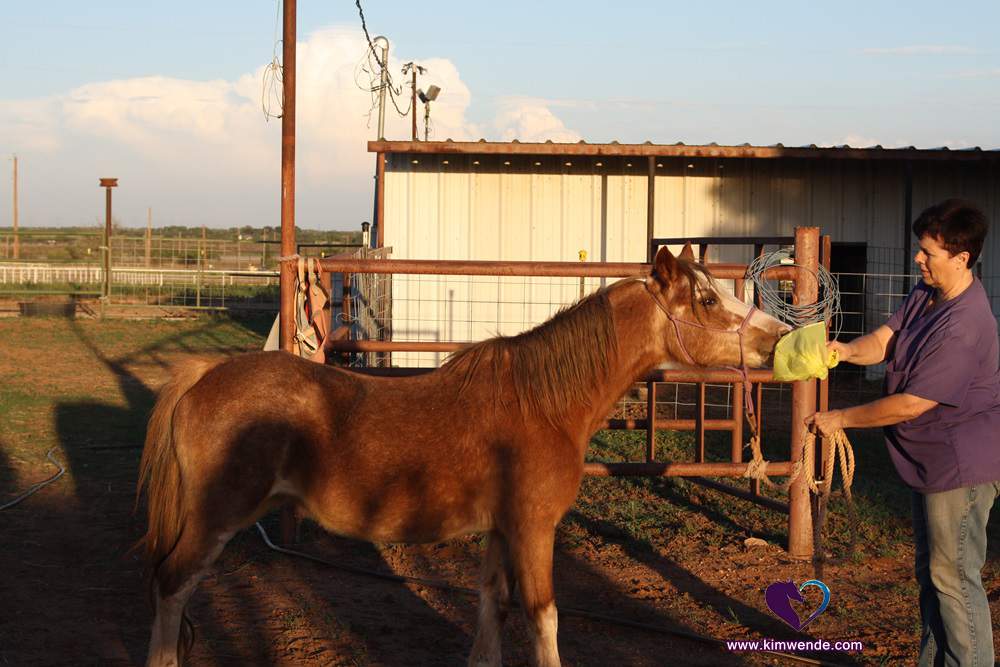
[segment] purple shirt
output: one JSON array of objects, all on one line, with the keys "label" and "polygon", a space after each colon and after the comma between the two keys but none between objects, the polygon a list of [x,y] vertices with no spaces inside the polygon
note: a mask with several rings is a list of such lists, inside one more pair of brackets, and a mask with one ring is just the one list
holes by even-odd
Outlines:
[{"label": "purple shirt", "polygon": [[939,304],[928,314],[923,311],[935,290],[921,282],[911,292],[886,324],[896,333],[894,345],[890,347],[884,385],[886,395],[905,393],[936,401],[938,405],[914,419],[884,428],[890,456],[904,482],[920,493],[938,492],[1000,480],[1000,354],[997,326],[986,292],[977,278],[957,297]]}]

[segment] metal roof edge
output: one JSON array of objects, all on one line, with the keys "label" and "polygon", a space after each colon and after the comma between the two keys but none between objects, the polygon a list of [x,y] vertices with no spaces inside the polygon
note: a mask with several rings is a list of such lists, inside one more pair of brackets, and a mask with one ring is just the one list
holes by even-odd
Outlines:
[{"label": "metal roof edge", "polygon": [[849,146],[817,147],[813,145],[802,147],[739,145],[739,146],[667,144],[622,144],[615,142],[604,144],[593,144],[582,141],[574,143],[489,142],[482,140],[472,142],[442,141],[397,141],[379,140],[368,142],[368,151],[374,153],[458,155],[462,154],[489,155],[502,155],[626,157],[679,157],[772,159],[783,158],[870,159],[895,160],[956,160],[961,161],[1000,160],[1000,150],[937,148],[933,149],[868,147],[858,148]]}]

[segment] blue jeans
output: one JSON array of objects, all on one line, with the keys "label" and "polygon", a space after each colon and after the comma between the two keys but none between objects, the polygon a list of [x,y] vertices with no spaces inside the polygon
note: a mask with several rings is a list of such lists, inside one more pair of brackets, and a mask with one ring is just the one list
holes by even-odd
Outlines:
[{"label": "blue jeans", "polygon": [[994,653],[990,609],[980,574],[987,554],[987,523],[990,511],[1000,491],[1000,481],[936,493],[913,493],[913,522],[916,547],[915,571],[920,590],[921,636],[919,667],[994,667]]}]

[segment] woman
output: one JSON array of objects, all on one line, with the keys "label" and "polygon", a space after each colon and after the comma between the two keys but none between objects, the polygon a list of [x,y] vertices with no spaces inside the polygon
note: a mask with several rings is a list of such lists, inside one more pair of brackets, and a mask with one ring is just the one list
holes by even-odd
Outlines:
[{"label": "woman", "polygon": [[884,427],[889,454],[902,480],[913,489],[913,520],[922,627],[919,665],[994,666],[994,656],[990,610],[980,573],[986,556],[986,528],[990,510],[1000,491],[1000,355],[997,326],[986,291],[971,269],[979,257],[987,231],[986,216],[972,204],[958,200],[949,200],[925,210],[912,225],[920,246],[914,258],[923,278],[884,326],[849,343],[830,342],[827,347],[838,352],[840,360],[860,365],[887,362],[883,398],[866,404],[816,414],[806,420],[810,430],[828,435],[841,428]]}]

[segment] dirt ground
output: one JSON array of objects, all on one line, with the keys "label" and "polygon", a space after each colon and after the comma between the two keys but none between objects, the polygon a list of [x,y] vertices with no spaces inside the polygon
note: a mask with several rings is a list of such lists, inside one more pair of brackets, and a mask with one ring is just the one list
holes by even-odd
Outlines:
[{"label": "dirt ground", "polygon": [[[109,322],[15,318],[0,320],[0,505],[54,470],[44,459],[48,450],[68,469],[64,477],[0,515],[0,590],[5,610],[0,616],[0,665],[138,665],[144,662],[151,616],[140,562],[128,549],[143,532],[142,514],[133,514],[135,483],[146,417],[171,360],[192,353],[228,355],[260,347],[260,327],[223,320],[168,322]],[[824,663],[847,665],[913,665],[916,651],[916,588],[911,575],[912,550],[904,540],[882,550],[862,544],[862,559],[828,568],[823,578],[832,591],[831,608],[800,633],[782,624],[765,606],[764,589],[772,582],[790,579],[798,583],[814,577],[811,565],[790,560],[781,547],[785,520],[685,483],[586,480],[579,501],[558,530],[555,575],[558,605],[650,626],[644,629],[562,614],[558,641],[565,665],[753,665],[797,663],[773,656],[730,652],[724,647],[650,629],[695,633],[719,639],[754,638],[860,640],[863,652],[801,653]],[[476,613],[475,597],[424,585],[376,579],[270,551],[253,529],[236,536],[191,601],[196,637],[190,665],[461,665],[471,647]],[[442,581],[473,589],[482,547],[477,536],[429,546],[373,545],[329,536],[305,521],[296,549],[348,566]],[[505,665],[528,664],[527,633],[517,612],[504,630]],[[995,620],[1000,620],[1000,570],[993,552],[985,572]],[[768,545],[749,548],[743,542],[750,535],[766,539]],[[885,514],[886,524],[905,525],[905,517]],[[276,538],[276,520],[265,523]]]}]

